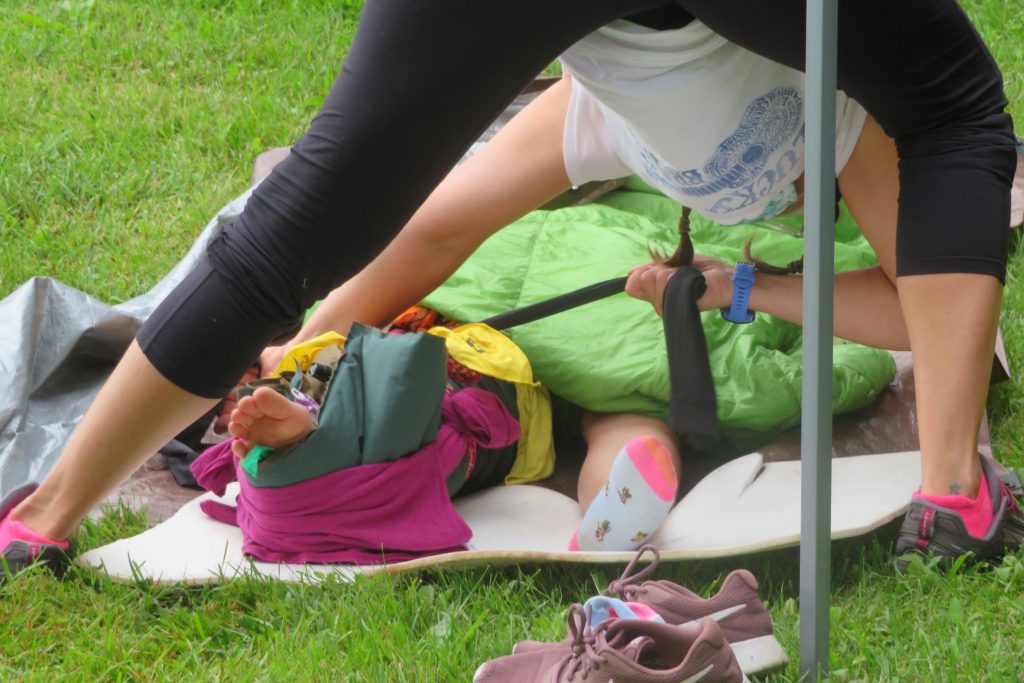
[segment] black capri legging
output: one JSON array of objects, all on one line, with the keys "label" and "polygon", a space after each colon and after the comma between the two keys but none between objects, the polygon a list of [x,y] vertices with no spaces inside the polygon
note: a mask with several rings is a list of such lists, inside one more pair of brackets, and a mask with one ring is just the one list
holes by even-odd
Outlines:
[{"label": "black capri legging", "polygon": [[[225,394],[272,338],[293,327],[311,304],[366,265],[395,235],[469,145],[532,77],[575,41],[613,19],[666,4],[663,0],[367,0],[353,46],[323,107],[290,154],[255,191],[237,222],[210,246],[207,256],[140,329],[138,340],[146,356],[167,379],[194,394],[214,398]],[[1004,277],[1008,237],[1009,193],[1015,162],[1013,131],[998,69],[971,24],[953,0],[840,0],[839,86],[863,105],[898,143],[901,187],[897,249],[899,274],[969,272]],[[795,68],[803,68],[804,0],[679,0],[689,12],[732,41]]]}]

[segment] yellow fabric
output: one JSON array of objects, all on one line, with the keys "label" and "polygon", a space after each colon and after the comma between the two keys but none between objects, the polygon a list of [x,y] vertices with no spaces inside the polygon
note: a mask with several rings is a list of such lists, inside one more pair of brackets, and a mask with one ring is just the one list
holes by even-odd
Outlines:
[{"label": "yellow fabric", "polygon": [[295,371],[297,363],[303,371],[308,370],[318,352],[332,343],[344,347],[345,337],[335,332],[327,332],[297,345],[287,352],[275,370],[272,376],[277,376],[286,371]]},{"label": "yellow fabric", "polygon": [[532,369],[526,356],[518,346],[502,333],[482,323],[470,323],[451,329],[443,327],[432,327],[427,333],[444,338],[449,355],[464,366],[491,377],[518,384],[540,385],[533,378]]},{"label": "yellow fabric", "polygon": [[463,365],[482,374],[515,384],[521,433],[517,448],[517,457],[505,480],[505,484],[523,484],[547,478],[553,471],[555,459],[552,431],[552,421],[550,397],[546,389],[534,380],[531,366],[524,352],[504,334],[482,323],[470,323],[454,328],[436,327],[429,329],[427,333],[444,338],[449,355]]},{"label": "yellow fabric", "polygon": [[552,474],[555,462],[555,457],[550,396],[546,388],[539,385],[516,383],[517,401],[521,431],[517,449],[517,457],[505,479],[505,485],[523,484],[544,479]]}]

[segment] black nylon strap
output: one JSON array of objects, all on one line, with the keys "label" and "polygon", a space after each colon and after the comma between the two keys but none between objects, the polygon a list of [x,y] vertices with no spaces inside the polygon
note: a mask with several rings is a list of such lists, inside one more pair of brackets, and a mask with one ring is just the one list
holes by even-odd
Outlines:
[{"label": "black nylon strap", "polygon": [[[668,355],[671,390],[669,406],[669,426],[678,434],[685,444],[697,449],[706,448],[717,441],[720,433],[717,417],[717,406],[706,341],[696,301],[706,292],[706,282],[702,274],[692,267],[683,267],[668,281],[663,296],[663,318]],[[592,285],[543,301],[491,317],[482,322],[498,331],[535,321],[624,291],[626,277],[620,277]]]},{"label": "black nylon strap", "polygon": [[550,299],[518,308],[491,317],[481,321],[496,330],[502,330],[535,321],[624,291],[627,277],[623,276],[590,285]]},{"label": "black nylon strap", "polygon": [[706,341],[696,301],[706,292],[706,282],[702,274],[692,267],[683,267],[669,279],[663,294],[663,319],[668,357],[671,389],[669,407],[669,425],[679,436],[683,443],[697,449],[704,449],[716,442],[720,435],[717,417],[717,406]]}]

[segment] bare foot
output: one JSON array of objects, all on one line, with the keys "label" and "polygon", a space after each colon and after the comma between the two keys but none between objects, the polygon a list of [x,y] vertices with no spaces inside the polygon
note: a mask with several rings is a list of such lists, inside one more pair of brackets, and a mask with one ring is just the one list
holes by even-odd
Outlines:
[{"label": "bare foot", "polygon": [[232,413],[228,427],[228,432],[239,438],[232,446],[233,453],[243,458],[254,445],[262,445],[274,448],[278,448],[297,442],[313,430],[315,426],[312,418],[306,408],[289,400],[269,387],[259,387],[253,394],[242,399]]},{"label": "bare foot", "polygon": [[217,434],[224,434],[227,430],[230,419],[237,406],[237,390],[245,386],[250,382],[259,378],[260,374],[259,369],[256,365],[247,370],[236,386],[225,398],[223,406],[214,423],[214,432]]}]

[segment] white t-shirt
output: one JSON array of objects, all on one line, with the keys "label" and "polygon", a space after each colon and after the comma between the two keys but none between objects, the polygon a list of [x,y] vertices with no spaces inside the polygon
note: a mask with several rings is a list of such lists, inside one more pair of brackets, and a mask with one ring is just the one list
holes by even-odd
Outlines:
[{"label": "white t-shirt", "polygon": [[[619,20],[582,39],[560,58],[564,69],[574,79],[563,139],[566,170],[573,185],[635,174],[677,201],[726,226],[776,216],[798,199],[794,183],[804,170],[804,74],[737,47],[695,20],[679,30],[658,31]],[[837,95],[836,167],[841,170],[851,155],[866,118],[866,111],[840,91]]]}]

